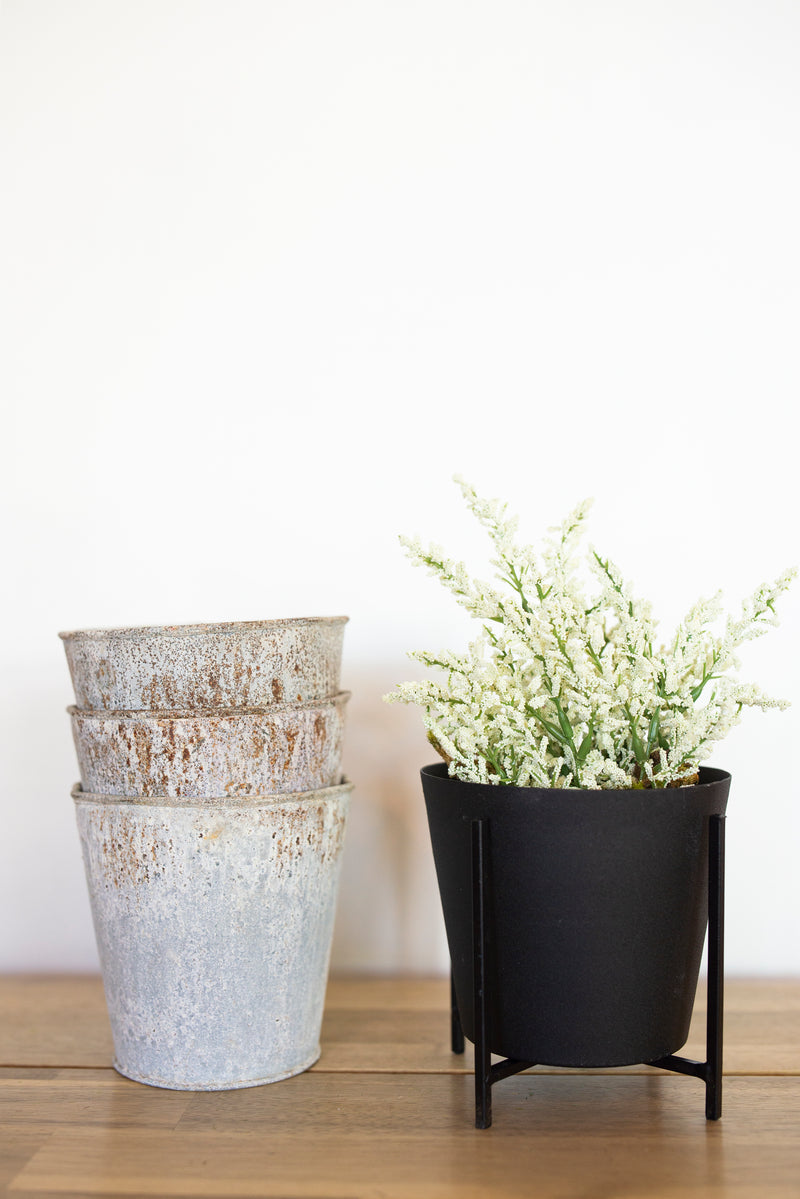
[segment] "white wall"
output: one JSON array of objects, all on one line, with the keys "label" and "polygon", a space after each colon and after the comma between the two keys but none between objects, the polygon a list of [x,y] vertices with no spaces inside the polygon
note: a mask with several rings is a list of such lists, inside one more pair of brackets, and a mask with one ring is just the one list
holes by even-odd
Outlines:
[{"label": "white wall", "polygon": [[[457,470],[514,505],[533,540],[582,496],[596,496],[593,533],[670,623],[698,596],[723,587],[730,603],[799,558],[797,524],[797,335],[800,306],[799,8],[793,0],[538,0],[402,0],[5,0],[0,28],[3,452],[2,795],[0,969],[94,969],[96,960],[69,789],[77,775],[66,713],[70,690],[59,628],[349,612],[344,681],[352,689],[347,766],[357,783],[334,958],[337,967],[436,970],[447,964],[416,773],[429,754],[416,713],[380,704],[380,693],[411,672],[404,649],[462,644],[467,624],[396,546],[398,531],[420,532],[479,564],[486,554],[449,478]],[[745,675],[796,703],[788,713],[752,713],[713,759],[734,772],[729,824],[728,966],[732,972],[800,973],[797,915],[800,586],[783,604],[783,627],[745,653]]]}]

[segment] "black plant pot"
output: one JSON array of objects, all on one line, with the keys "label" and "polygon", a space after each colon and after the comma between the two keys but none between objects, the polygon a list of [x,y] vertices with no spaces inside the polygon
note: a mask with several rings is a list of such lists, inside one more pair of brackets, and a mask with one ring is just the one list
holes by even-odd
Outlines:
[{"label": "black plant pot", "polygon": [[464,1032],[474,1042],[472,821],[486,820],[485,981],[489,997],[487,1036],[493,1054],[553,1066],[604,1067],[654,1061],[675,1053],[687,1040],[708,917],[708,857],[710,817],[725,814],[731,775],[721,770],[702,768],[698,785],[664,790],[557,790],[472,784],[449,778],[444,763],[422,769],[422,781],[451,958],[458,1007]]}]

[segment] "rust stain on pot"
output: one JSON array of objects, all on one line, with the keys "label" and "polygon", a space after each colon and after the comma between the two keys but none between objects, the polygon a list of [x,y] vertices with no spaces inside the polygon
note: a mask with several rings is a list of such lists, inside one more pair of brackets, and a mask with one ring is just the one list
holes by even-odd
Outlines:
[{"label": "rust stain on pot", "polygon": [[345,707],[350,694],[345,692],[328,701],[222,713],[172,712],[102,713],[70,709],[81,778],[85,789],[95,793],[146,797],[156,795],[200,797],[228,794],[250,795],[306,791],[335,784],[340,776]]},{"label": "rust stain on pot", "polygon": [[149,884],[166,869],[164,864],[159,862],[159,850],[170,849],[160,843],[156,832],[141,827],[137,821],[117,812],[98,806],[90,811],[87,816],[94,840],[101,849],[99,872],[105,884],[116,889],[135,889]]},{"label": "rust stain on pot", "polygon": [[296,697],[298,702],[331,697],[338,692],[345,616],[231,623],[81,631],[62,634],[78,706],[86,710],[233,709],[264,706]]},{"label": "rust stain on pot", "polygon": [[299,734],[299,730],[288,726],[285,731],[286,750],[285,759],[285,768],[290,769],[294,754],[294,750]]},{"label": "rust stain on pot", "polygon": [[92,843],[97,860],[97,874],[106,886],[127,890],[133,895],[167,875],[183,874],[184,849],[176,853],[170,811],[182,812],[191,824],[198,842],[209,846],[221,839],[228,821],[237,824],[246,841],[240,842],[237,852],[246,852],[247,838],[262,828],[268,835],[269,857],[279,875],[301,861],[307,853],[322,863],[335,861],[341,853],[345,834],[350,783],[345,783],[284,803],[280,797],[270,800],[258,796],[249,804],[225,808],[225,800],[217,798],[204,817],[204,809],[162,797],[151,803],[128,803],[117,797],[94,796],[76,787],[72,795],[82,812],[84,836]]},{"label": "rust stain on pot", "polygon": [[310,854],[323,863],[336,860],[343,846],[347,812],[335,805],[310,802],[306,804],[294,804],[290,807],[279,809],[269,815],[269,820],[278,819],[279,827],[273,830],[271,835],[277,871],[281,873],[303,859],[305,854]]}]

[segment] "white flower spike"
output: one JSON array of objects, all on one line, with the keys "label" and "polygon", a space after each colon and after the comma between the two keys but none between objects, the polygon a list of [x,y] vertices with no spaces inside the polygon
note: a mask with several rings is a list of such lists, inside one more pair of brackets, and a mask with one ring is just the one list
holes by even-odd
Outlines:
[{"label": "white flower spike", "polygon": [[431,742],[448,763],[451,775],[472,782],[563,788],[661,788],[695,781],[699,764],[739,720],[743,707],[784,708],[788,705],[735,678],[737,648],[777,623],[774,603],[797,573],[790,569],[744,602],[740,618],[728,617],[720,633],[711,627],[721,615],[720,595],[694,604],[666,646],[656,645],[651,605],[637,599],[616,565],[592,548],[587,559],[598,586],[594,595],[585,596],[575,563],[591,501],[584,501],[550,534],[541,553],[514,541],[518,522],[498,500],[482,500],[471,485],[457,477],[466,504],[492,538],[497,587],[471,579],[464,564],[449,560],[440,546],[423,547],[418,539],[400,537],[412,562],[427,567],[483,627],[465,654],[416,652],[409,656],[443,673],[445,681],[403,682],[386,700],[418,704]]}]

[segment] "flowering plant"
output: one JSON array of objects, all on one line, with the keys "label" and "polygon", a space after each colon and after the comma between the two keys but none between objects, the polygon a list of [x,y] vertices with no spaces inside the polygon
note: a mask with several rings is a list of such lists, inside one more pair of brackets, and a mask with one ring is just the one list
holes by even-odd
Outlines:
[{"label": "flowering plant", "polygon": [[471,580],[463,564],[450,561],[438,546],[423,548],[417,539],[400,538],[413,562],[427,566],[470,614],[484,622],[481,633],[464,654],[415,652],[408,656],[445,673],[445,681],[404,682],[386,699],[421,705],[430,742],[448,763],[450,775],[473,782],[561,788],[654,788],[696,783],[698,765],[739,720],[743,707],[786,708],[788,703],[765,696],[756,686],[740,683],[731,673],[739,667],[735,649],[777,623],[773,604],[797,572],[791,569],[744,601],[741,617],[728,616],[719,632],[711,627],[721,614],[720,595],[694,604],[667,645],[657,647],[651,605],[637,599],[613,563],[591,548],[587,563],[597,583],[594,594],[587,596],[577,570],[576,554],[590,502],[579,505],[546,541],[541,555],[515,541],[517,522],[498,501],[482,501],[471,486],[457,478],[469,508],[490,534],[496,554],[492,561],[500,587]]}]

